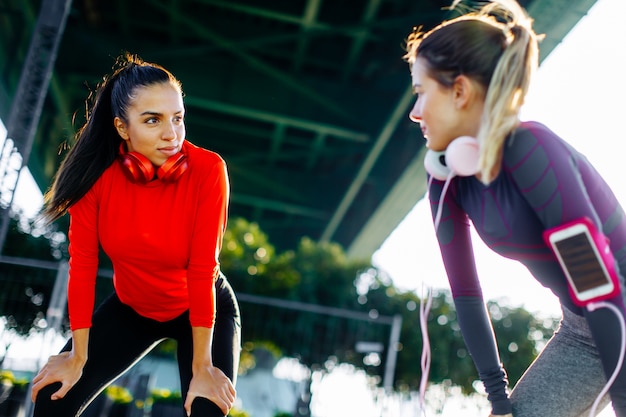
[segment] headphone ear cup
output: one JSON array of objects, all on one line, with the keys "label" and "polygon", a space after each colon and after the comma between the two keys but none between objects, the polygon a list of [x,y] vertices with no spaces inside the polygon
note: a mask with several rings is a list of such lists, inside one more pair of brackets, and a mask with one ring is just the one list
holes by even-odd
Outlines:
[{"label": "headphone ear cup", "polygon": [[[155,167],[149,159],[140,153],[136,152],[127,152],[122,141],[120,148],[119,160],[123,171],[126,176],[131,182],[144,184],[154,179],[155,173]],[[156,176],[164,182],[173,182],[179,179],[188,167],[187,157],[184,153],[180,152],[168,158],[156,171]]]},{"label": "headphone ear cup", "polygon": [[132,182],[144,184],[148,182],[153,178],[155,173],[153,164],[144,156],[142,154],[135,152],[124,152],[123,147],[119,156],[119,160],[123,171],[127,178]]},{"label": "headphone ear cup", "polygon": [[477,174],[479,170],[478,164],[480,156],[480,151],[478,142],[475,138],[468,136],[461,136],[452,141],[447,147],[445,159],[447,165],[456,175],[463,176],[471,176]]},{"label": "headphone ear cup", "polygon": [[175,155],[174,155],[169,158],[159,167],[157,171],[157,175],[162,181],[167,182],[173,182],[179,179],[182,175],[188,168],[188,163],[186,155],[181,152]]},{"label": "headphone ear cup", "polygon": [[446,164],[445,151],[438,152],[440,151],[427,150],[424,160],[424,165],[427,172],[434,178],[441,181],[445,181],[448,177],[450,175],[451,171]]}]

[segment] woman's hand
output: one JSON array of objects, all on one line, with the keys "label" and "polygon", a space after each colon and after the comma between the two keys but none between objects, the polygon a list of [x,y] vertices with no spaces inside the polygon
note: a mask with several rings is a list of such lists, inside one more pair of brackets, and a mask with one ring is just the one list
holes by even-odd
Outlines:
[{"label": "woman's hand", "polygon": [[201,397],[206,398],[213,402],[223,411],[226,416],[234,403],[236,396],[236,391],[231,381],[220,369],[213,366],[205,366],[194,370],[194,373],[192,378],[187,396],[185,400],[184,407],[188,416],[191,414],[191,406],[195,397]]},{"label": "woman's hand", "polygon": [[61,388],[51,395],[51,400],[56,400],[64,397],[69,390],[75,385],[82,375],[85,360],[82,360],[71,352],[63,352],[58,355],[51,356],[48,361],[35,377],[33,381],[31,397],[34,402],[40,390],[45,387],[56,382],[61,382]]},{"label": "woman's hand", "polygon": [[51,400],[56,400],[64,397],[67,393],[78,381],[82,375],[83,369],[87,360],[89,333],[89,328],[83,328],[72,331],[72,350],[67,352],[63,352],[58,355],[51,356],[46,364],[33,379],[31,398],[35,401],[40,390],[45,387],[53,383],[60,382],[62,387],[51,395]]}]

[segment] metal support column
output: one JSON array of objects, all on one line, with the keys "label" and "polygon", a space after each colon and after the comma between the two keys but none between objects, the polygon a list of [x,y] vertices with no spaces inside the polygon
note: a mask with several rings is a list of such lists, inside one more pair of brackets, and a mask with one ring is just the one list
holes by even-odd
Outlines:
[{"label": "metal support column", "polygon": [[396,365],[402,325],[402,316],[396,313],[393,318],[390,335],[384,374],[383,381],[383,387],[387,393],[393,392],[393,384]]},{"label": "metal support column", "polygon": [[7,138],[0,154],[0,255],[3,251],[10,221],[10,211],[21,170],[27,163],[42,110],[57,53],[71,5],[71,0],[43,0],[17,89],[15,93],[7,125]]}]

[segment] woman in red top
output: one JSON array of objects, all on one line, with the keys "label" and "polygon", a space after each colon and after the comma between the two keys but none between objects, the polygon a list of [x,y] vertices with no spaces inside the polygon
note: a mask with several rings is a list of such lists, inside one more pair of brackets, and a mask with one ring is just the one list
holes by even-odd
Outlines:
[{"label": "woman in red top", "polygon": [[[34,416],[78,416],[96,395],[164,338],[174,338],[178,344],[177,356],[186,415],[225,416],[232,406],[236,395],[234,386],[240,350],[240,321],[238,305],[230,285],[220,272],[218,258],[226,225],[229,191],[226,165],[219,155],[186,142],[183,96],[180,82],[169,72],[160,66],[127,55],[118,60],[117,68],[99,87],[86,123],[78,133],[76,143],[65,159],[46,198],[46,215],[51,222],[70,212],[68,306],[72,337],[60,354],[51,357],[33,381],[32,399],[36,402]],[[94,311],[95,287],[100,245],[113,263],[115,292]]]}]

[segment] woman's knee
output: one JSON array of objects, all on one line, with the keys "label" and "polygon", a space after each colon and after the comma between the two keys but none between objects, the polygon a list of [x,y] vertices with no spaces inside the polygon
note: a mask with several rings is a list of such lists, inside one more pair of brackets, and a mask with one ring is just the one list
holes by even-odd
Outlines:
[{"label": "woman's knee", "polygon": [[77,404],[70,390],[63,398],[54,400],[50,399],[53,394],[60,389],[62,384],[59,382],[55,382],[41,389],[38,394],[34,406],[33,417],[47,417],[51,416],[60,417],[74,417],[78,412],[81,404]]},{"label": "woman's knee", "polygon": [[192,403],[191,412],[191,417],[224,417],[224,414],[220,408],[213,402],[206,398],[200,397],[196,397]]}]

